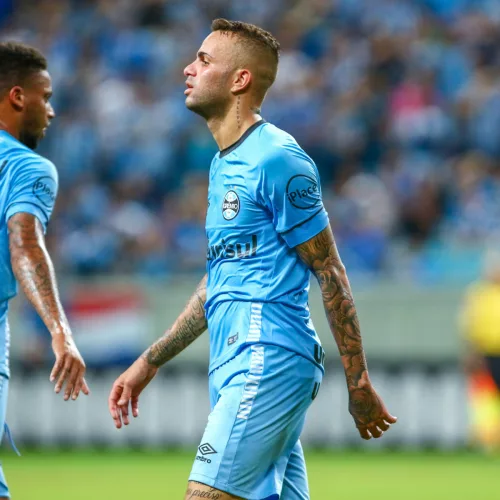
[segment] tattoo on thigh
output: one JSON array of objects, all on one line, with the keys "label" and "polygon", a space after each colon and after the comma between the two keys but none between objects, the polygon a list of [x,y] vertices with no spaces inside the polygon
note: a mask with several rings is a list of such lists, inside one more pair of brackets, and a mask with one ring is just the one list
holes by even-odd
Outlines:
[{"label": "tattoo on thigh", "polygon": [[203,498],[201,499],[217,500],[221,500],[223,494],[219,491],[213,488],[208,491],[203,491],[189,487],[187,491],[186,499],[198,499]]}]

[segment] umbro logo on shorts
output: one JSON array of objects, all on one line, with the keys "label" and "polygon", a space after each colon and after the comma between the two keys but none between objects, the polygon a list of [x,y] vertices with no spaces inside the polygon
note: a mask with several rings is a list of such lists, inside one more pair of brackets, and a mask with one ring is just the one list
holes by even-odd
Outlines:
[{"label": "umbro logo on shorts", "polygon": [[217,451],[208,443],[204,443],[199,446],[198,449],[202,456],[197,455],[196,460],[210,464],[211,463],[211,459],[205,457],[205,455],[217,454]]},{"label": "umbro logo on shorts", "polygon": [[203,443],[205,444],[201,444],[198,449],[199,449],[200,453],[205,456],[206,455],[215,454],[218,452],[208,443]]}]

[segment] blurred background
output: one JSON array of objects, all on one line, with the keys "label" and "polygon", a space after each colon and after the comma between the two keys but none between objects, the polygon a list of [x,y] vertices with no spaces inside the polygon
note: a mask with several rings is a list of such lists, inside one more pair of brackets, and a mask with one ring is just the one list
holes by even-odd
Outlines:
[{"label": "blurred background", "polygon": [[[409,467],[394,474],[402,479],[400,498],[422,498],[424,484],[435,485],[426,498],[500,498],[500,485],[487,459],[460,455],[460,449],[475,449],[496,453],[500,434],[500,402],[483,358],[500,356],[500,299],[498,293],[500,258],[492,254],[500,241],[500,0],[133,0],[0,0],[0,38],[24,41],[41,49],[49,59],[57,117],[38,151],[56,163],[60,177],[59,197],[47,236],[75,336],[88,365],[92,397],[69,405],[53,394],[48,379],[52,358],[48,333],[21,296],[12,304],[12,372],[9,423],[21,449],[37,449],[43,458],[20,461],[4,450],[19,492],[32,463],[43,464],[48,449],[79,448],[83,463],[96,462],[95,448],[116,448],[121,461],[134,456],[133,448],[159,450],[185,448],[193,453],[167,455],[173,463],[181,463],[182,489],[209,412],[207,392],[208,338],[202,338],[166,367],[143,397],[141,418],[125,431],[115,432],[105,403],[114,378],[172,323],[204,272],[206,251],[204,226],[208,171],[216,146],[203,120],[185,109],[183,68],[193,59],[214,18],[223,17],[256,23],[273,32],[283,46],[278,78],[263,106],[263,117],[292,134],[318,165],[326,208],[355,293],[372,379],[399,422],[380,442],[363,443],[356,435],[347,408],[346,386],[315,283],[311,287],[311,311],[327,355],[327,376],[312,408],[302,437],[307,449],[378,450],[394,466]],[[364,454],[350,460],[350,452],[324,457],[310,450],[312,498],[332,498],[343,493],[323,483],[335,467],[346,477],[355,473]],[[375,468],[371,491],[386,495],[389,482]],[[491,298],[483,308],[473,304],[479,290]],[[74,472],[75,453],[57,463]],[[389,450],[408,455],[408,461],[395,460]],[[367,490],[349,490],[352,498],[363,498]],[[474,483],[481,473],[497,483]],[[431,463],[428,477],[419,467]],[[81,498],[74,492],[60,498]],[[405,490],[415,480],[420,486]],[[423,450],[434,449],[431,459]]]}]

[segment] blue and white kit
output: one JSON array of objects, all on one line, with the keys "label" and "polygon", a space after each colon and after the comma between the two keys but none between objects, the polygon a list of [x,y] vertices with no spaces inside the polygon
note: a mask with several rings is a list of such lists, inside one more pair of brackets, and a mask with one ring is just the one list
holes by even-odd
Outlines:
[{"label": "blue and white kit", "polygon": [[[17,294],[17,285],[10,262],[9,240],[7,223],[12,216],[20,212],[30,213],[38,218],[42,224],[45,231],[53,210],[58,188],[58,178],[56,169],[53,164],[25,146],[11,135],[4,131],[0,131],[0,212],[1,216],[0,225],[0,443],[5,430],[9,438],[9,432],[5,422],[7,407],[9,373],[9,360],[10,334],[7,316],[9,300]],[[8,497],[9,493],[1,465],[0,466],[0,497]]]},{"label": "blue and white kit", "polygon": [[311,273],[294,248],[315,236],[328,226],[328,217],[323,205],[318,171],[314,163],[289,134],[262,120],[248,129],[238,142],[215,156],[210,169],[206,231],[208,240],[207,259],[207,300],[205,305],[210,339],[210,397],[212,410],[189,479],[250,500],[309,500],[305,463],[299,439],[307,409],[317,394],[322,380],[324,354],[310,317],[308,298]]}]

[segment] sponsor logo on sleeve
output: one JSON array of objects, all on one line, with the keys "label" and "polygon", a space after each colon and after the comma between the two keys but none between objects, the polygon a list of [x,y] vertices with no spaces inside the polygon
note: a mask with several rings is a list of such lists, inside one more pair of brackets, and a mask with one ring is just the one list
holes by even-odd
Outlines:
[{"label": "sponsor logo on sleeve", "polygon": [[300,174],[291,177],[287,184],[286,191],[286,196],[290,204],[296,208],[304,210],[312,208],[321,204],[321,193],[317,182],[314,178]]},{"label": "sponsor logo on sleeve", "polygon": [[55,199],[56,186],[53,178],[49,176],[44,176],[37,179],[34,183],[32,189],[33,194],[45,207],[50,208],[54,205]]}]

